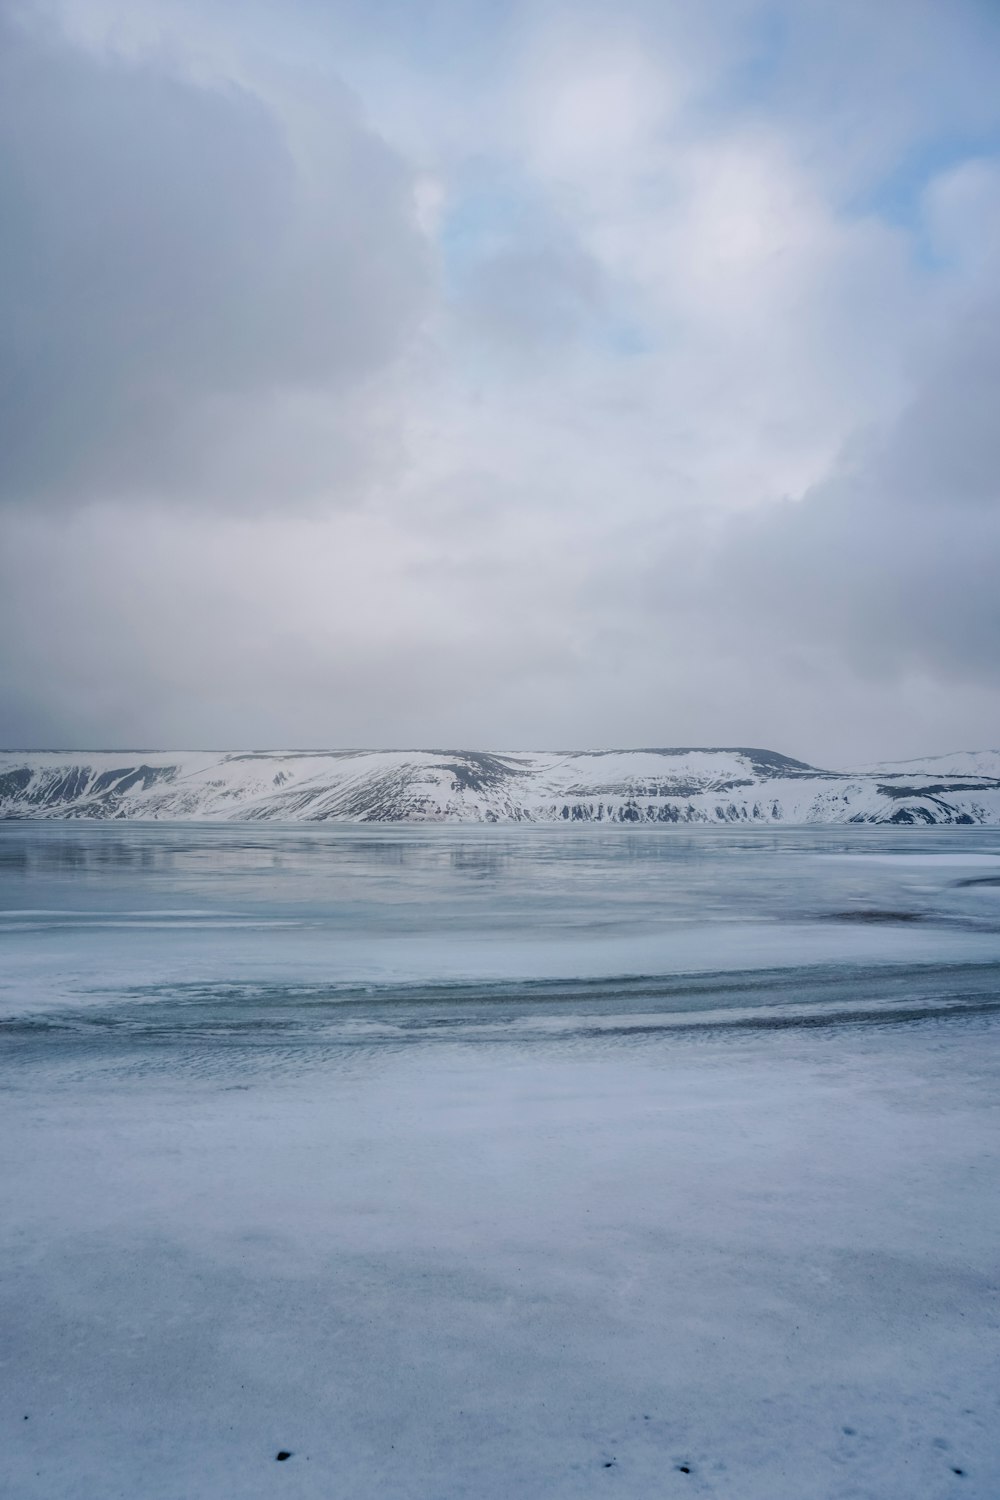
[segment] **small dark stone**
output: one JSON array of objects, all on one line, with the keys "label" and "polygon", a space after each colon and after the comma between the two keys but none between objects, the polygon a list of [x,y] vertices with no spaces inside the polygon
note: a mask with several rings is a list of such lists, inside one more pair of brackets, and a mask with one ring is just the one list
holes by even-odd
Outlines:
[{"label": "small dark stone", "polygon": [[963,1476],[965,1472],[962,1468],[958,1467],[952,1467],[952,1471],[955,1475],[959,1476]]},{"label": "small dark stone", "polygon": [[291,1452],[287,1450],[280,1450],[276,1456],[276,1461],[284,1461],[288,1459],[292,1456]]},{"label": "small dark stone", "polygon": [[679,1472],[686,1474],[690,1474],[691,1470],[690,1466],[686,1465],[677,1465]]},{"label": "small dark stone", "polygon": [[613,1467],[615,1460],[604,1461],[603,1467],[608,1468]]}]

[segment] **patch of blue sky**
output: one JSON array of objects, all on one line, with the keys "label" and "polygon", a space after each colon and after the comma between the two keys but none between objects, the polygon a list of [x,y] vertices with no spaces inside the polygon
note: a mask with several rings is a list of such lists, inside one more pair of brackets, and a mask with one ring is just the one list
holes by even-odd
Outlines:
[{"label": "patch of blue sky", "polygon": [[515,176],[488,166],[477,168],[474,164],[468,174],[467,185],[459,186],[448,201],[438,229],[438,243],[447,284],[454,288],[462,286],[473,268],[487,255],[502,248],[537,239],[541,233],[550,238],[554,229],[553,216],[538,193],[526,182],[517,180]]},{"label": "patch of blue sky", "polygon": [[752,12],[746,23],[745,48],[735,66],[720,76],[717,93],[707,95],[703,103],[710,108],[714,106],[727,113],[766,104],[781,80],[787,59],[791,27],[787,6],[772,3]]},{"label": "patch of blue sky", "polygon": [[[494,257],[540,247],[574,247],[574,234],[536,189],[515,174],[484,170],[479,181],[470,178],[468,188],[455,194],[443,216],[437,234],[446,295],[460,300],[474,285],[484,265]],[[600,295],[590,299],[571,295],[576,336],[593,349],[622,359],[650,353],[654,346],[653,332],[645,327],[627,287],[602,278]]]},{"label": "patch of blue sky", "polygon": [[643,327],[640,322],[622,313],[613,311],[595,318],[589,332],[589,343],[598,350],[625,359],[641,357],[654,351],[656,343],[651,329]]},{"label": "patch of blue sky", "polygon": [[398,0],[382,0],[376,9],[364,0],[350,0],[337,7],[331,7],[328,0],[301,0],[293,9],[329,35],[350,37],[365,47],[391,48],[405,58],[408,68],[416,72],[462,78],[466,85],[471,77],[493,75],[512,30],[511,0]]},{"label": "patch of blue sky", "polygon": [[876,185],[848,205],[849,211],[861,215],[875,215],[909,234],[915,262],[927,271],[947,271],[951,261],[930,232],[924,209],[926,192],[935,179],[967,162],[989,160],[1000,163],[1000,127],[1000,123],[993,131],[975,134],[949,134],[916,143]]}]

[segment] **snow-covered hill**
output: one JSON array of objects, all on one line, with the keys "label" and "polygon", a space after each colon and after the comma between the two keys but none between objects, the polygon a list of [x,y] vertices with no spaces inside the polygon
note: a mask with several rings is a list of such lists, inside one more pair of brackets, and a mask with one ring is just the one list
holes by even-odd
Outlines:
[{"label": "snow-covered hill", "polygon": [[820,770],[774,752],[748,749],[653,749],[649,750],[497,753],[460,751],[198,752],[0,752],[0,818],[118,818],[182,820],[550,822],[597,821],[633,823],[852,822],[1000,824],[1000,752],[975,752],[850,772]]},{"label": "snow-covered hill", "polygon": [[976,751],[959,751],[944,755],[909,761],[879,763],[864,769],[866,773],[895,777],[900,776],[906,777],[918,774],[937,777],[975,777],[989,779],[1000,779],[1000,750],[980,750]]}]

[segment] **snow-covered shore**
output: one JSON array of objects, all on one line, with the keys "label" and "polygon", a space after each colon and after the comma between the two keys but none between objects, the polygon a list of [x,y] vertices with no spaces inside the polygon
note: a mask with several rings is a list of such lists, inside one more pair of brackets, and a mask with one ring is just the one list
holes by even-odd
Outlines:
[{"label": "snow-covered shore", "polygon": [[1000,751],[984,751],[853,771],[824,771],[772,751],[740,749],[668,749],[592,752],[348,751],[312,752],[9,752],[0,754],[0,818],[118,818],[182,820],[713,823],[791,823],[1000,824]]},{"label": "snow-covered shore", "polygon": [[691,1038],[594,1037],[565,1044],[375,1048],[299,1058],[252,1050],[199,1066],[156,1047],[113,1061],[70,1051],[6,1079],[0,1113],[6,1155],[2,1293],[6,1368],[0,1470],[18,1500],[89,1500],[118,1493],[156,1500],[348,1495],[364,1500],[710,1496],[720,1500],[936,1500],[949,1494],[991,1500],[1000,1490],[997,1414],[997,1021],[977,1017],[911,1026],[803,1028]]}]

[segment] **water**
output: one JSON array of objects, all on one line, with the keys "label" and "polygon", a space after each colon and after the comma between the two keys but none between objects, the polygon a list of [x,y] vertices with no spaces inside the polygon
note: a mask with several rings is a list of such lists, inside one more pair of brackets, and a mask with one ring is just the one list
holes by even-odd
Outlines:
[{"label": "water", "polygon": [[7,1397],[0,1410],[0,1482],[19,1497],[260,1495],[418,1497],[688,1493],[734,1500],[974,1496],[1000,1493],[998,1382],[1000,836],[991,829],[617,829],[0,823],[0,1130],[4,1151],[0,1297]]}]

